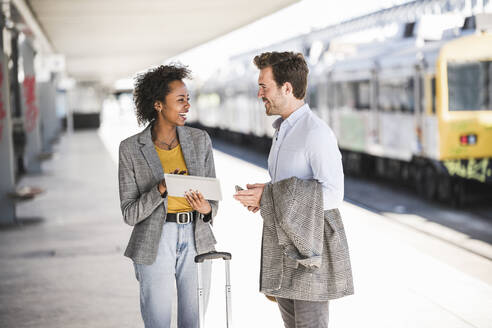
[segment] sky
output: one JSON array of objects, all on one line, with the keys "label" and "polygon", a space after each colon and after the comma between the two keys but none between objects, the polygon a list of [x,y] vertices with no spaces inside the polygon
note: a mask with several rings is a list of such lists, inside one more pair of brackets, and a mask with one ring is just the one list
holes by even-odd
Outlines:
[{"label": "sky", "polygon": [[178,61],[189,66],[195,75],[205,78],[214,72],[218,66],[226,62],[229,57],[273,44],[310,31],[315,30],[375,11],[408,2],[408,0],[346,0],[342,1],[326,0],[303,0],[246,26],[181,54],[165,62]]}]

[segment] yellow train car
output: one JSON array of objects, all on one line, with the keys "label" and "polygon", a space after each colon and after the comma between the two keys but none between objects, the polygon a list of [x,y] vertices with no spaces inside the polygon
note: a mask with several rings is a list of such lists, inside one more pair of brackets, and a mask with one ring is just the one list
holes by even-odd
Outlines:
[{"label": "yellow train car", "polygon": [[439,157],[450,176],[455,176],[478,181],[482,183],[492,183],[492,33],[480,33],[450,41],[442,48],[437,62],[436,77],[436,105],[438,117],[439,151]]}]

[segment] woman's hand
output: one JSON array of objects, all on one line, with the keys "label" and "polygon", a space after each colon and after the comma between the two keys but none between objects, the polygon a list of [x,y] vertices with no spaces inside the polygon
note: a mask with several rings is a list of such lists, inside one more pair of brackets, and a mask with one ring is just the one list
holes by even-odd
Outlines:
[{"label": "woman's hand", "polygon": [[[159,182],[158,187],[158,189],[162,197],[163,194],[164,196],[164,194],[167,189],[166,183],[164,178]],[[177,174],[182,175],[186,173],[186,170],[184,170],[180,171],[179,169],[175,169],[172,173],[171,171],[170,174]]]},{"label": "woman's hand", "polygon": [[198,211],[200,213],[205,215],[211,212],[212,209],[210,204],[209,203],[203,196],[199,191],[193,191],[191,190],[185,193],[185,197],[194,210]]},{"label": "woman's hand", "polygon": [[167,189],[166,183],[164,179],[163,179],[159,182],[158,187],[158,189],[161,195],[163,195]]}]

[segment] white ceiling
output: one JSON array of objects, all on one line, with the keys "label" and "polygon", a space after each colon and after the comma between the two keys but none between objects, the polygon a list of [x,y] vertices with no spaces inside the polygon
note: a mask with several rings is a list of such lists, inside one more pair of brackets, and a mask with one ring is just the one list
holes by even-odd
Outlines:
[{"label": "white ceiling", "polygon": [[78,80],[89,81],[99,81],[105,84],[111,83],[117,79],[130,76],[136,72],[161,63],[166,59],[225,34],[285,7],[299,0],[159,0],[27,0],[25,2],[50,43],[54,52],[64,54],[68,74]]}]

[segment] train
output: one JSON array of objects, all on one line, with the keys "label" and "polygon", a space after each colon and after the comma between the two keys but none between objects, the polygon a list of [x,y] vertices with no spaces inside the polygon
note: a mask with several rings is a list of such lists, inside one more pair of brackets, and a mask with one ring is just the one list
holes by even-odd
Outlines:
[{"label": "train", "polygon": [[[427,40],[411,32],[416,23],[405,23],[402,37],[385,39],[381,41],[361,43],[331,42],[317,62],[309,61],[310,70],[306,100],[313,111],[329,125],[337,137],[345,172],[357,176],[380,176],[414,187],[419,194],[430,200],[434,199],[460,206],[465,205],[470,198],[471,190],[489,196],[492,184],[492,43],[491,14],[483,14],[464,19],[462,27],[442,31],[437,39]],[[271,125],[275,117],[266,117],[263,105],[256,97],[258,71],[252,64],[253,55],[268,50],[291,50],[303,52],[308,59],[313,50],[305,46],[305,37],[299,37],[271,47],[240,56],[236,59],[237,65],[231,64],[199,86],[194,86],[195,113],[190,117],[190,123],[232,140],[261,144],[268,148],[274,131]]]}]

